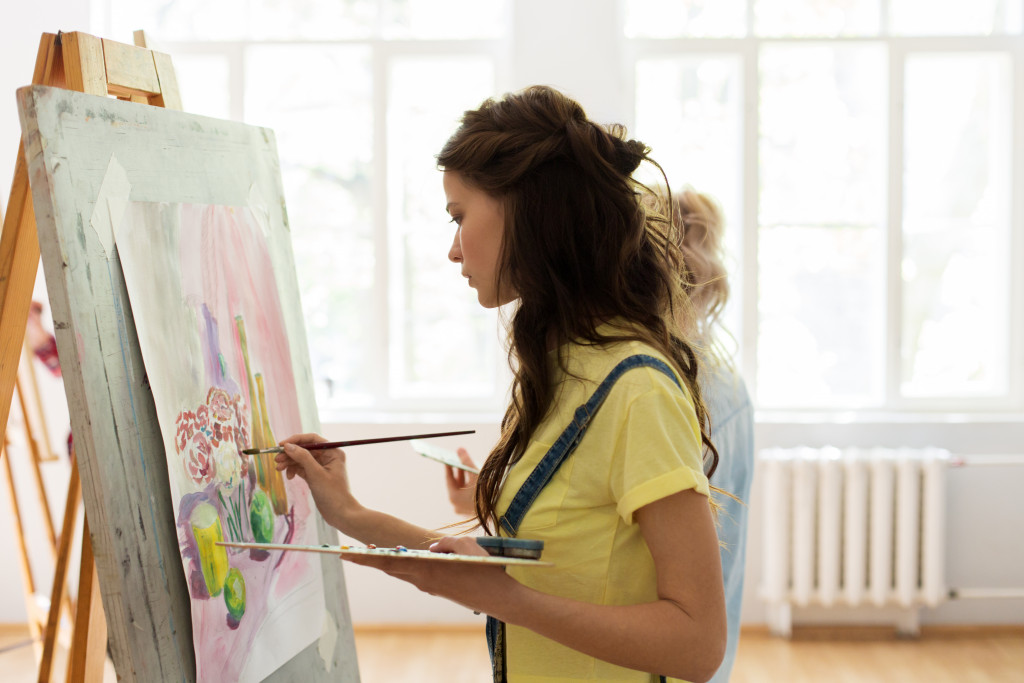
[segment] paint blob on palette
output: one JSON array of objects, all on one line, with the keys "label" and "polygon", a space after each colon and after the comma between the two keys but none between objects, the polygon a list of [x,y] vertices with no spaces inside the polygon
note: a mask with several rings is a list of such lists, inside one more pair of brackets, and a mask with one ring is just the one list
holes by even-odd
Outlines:
[{"label": "paint blob on palette", "polygon": [[304,545],[222,542],[218,544],[229,547],[246,548],[268,551],[294,551],[332,554],[342,556],[382,556],[403,559],[442,562],[543,567],[552,567],[552,563],[538,560],[516,557],[473,555],[435,552],[417,549],[407,549],[401,546],[393,547],[330,545]]}]

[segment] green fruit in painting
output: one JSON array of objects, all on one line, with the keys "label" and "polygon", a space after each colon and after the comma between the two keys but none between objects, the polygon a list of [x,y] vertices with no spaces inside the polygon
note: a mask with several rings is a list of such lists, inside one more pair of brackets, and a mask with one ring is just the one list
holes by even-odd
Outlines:
[{"label": "green fruit in painting", "polygon": [[246,607],[246,591],[244,579],[238,568],[231,568],[228,573],[223,588],[225,601],[229,614],[235,621],[239,621],[243,615]]},{"label": "green fruit in painting", "polygon": [[272,502],[267,494],[261,489],[257,489],[253,495],[250,507],[250,523],[255,541],[261,543],[270,543],[273,537],[274,527],[274,515]]}]

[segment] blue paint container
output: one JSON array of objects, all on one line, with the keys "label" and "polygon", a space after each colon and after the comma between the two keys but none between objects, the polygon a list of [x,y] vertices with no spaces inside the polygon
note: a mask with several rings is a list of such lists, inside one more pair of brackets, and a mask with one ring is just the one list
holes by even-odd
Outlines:
[{"label": "blue paint container", "polygon": [[531,559],[540,559],[544,545],[544,541],[536,540],[489,536],[483,536],[476,539],[477,543],[482,547],[487,550],[490,555]]}]

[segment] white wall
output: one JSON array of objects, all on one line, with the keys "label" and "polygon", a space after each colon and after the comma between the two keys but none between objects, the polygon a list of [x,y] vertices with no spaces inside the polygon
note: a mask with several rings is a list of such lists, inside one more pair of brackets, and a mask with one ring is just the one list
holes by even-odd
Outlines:
[{"label": "white wall", "polygon": [[[520,37],[511,44],[513,65],[506,88],[543,82],[563,88],[584,104],[593,118],[603,121],[628,121],[618,55],[610,48],[616,28],[612,0],[518,0],[515,26]],[[947,579],[951,587],[1024,587],[1024,495],[1024,467],[956,469],[949,476]],[[756,433],[757,447],[805,445],[939,445],[958,453],[1024,453],[1024,428],[1019,419],[920,421],[849,423],[786,422],[760,413]],[[456,521],[446,501],[441,467],[414,455],[405,443],[350,449],[351,478],[364,503],[435,528]],[[41,32],[88,30],[88,4],[69,0],[10,9],[0,28],[0,163],[0,182],[8,189],[19,133],[13,90],[29,81]],[[480,622],[480,618],[457,606],[420,593],[393,579],[364,568],[348,566],[346,570],[353,618],[359,622]],[[1024,601],[1018,600],[952,602],[924,614],[925,623],[1024,623]],[[744,617],[747,622],[761,622],[765,613],[757,598],[760,554],[758,515],[759,493],[756,482],[751,504],[751,532]],[[10,552],[0,566],[0,623],[24,621],[19,569]],[[423,424],[326,424],[328,438],[357,438],[421,430]],[[475,428],[479,432],[463,442],[479,460],[497,435],[497,424],[470,424],[454,418],[449,423],[428,425],[436,430]],[[55,465],[50,476],[55,509],[63,502],[61,465]],[[10,523],[0,522],[0,547],[14,548]],[[5,489],[0,492],[3,520],[8,518],[9,503]],[[30,481],[20,477],[21,490],[31,492]],[[62,409],[59,397],[52,399],[57,416]],[[36,543],[35,554],[45,557],[45,547]],[[545,18],[541,21],[525,21],[526,16]],[[129,43],[131,36],[111,36]]]}]

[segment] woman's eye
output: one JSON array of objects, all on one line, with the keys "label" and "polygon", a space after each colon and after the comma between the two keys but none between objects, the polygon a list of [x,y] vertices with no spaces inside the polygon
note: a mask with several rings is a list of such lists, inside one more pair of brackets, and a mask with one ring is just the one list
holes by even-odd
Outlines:
[{"label": "woman's eye", "polygon": [[461,226],[462,218],[461,216],[452,216],[451,220],[450,222],[454,223],[459,226]]}]

